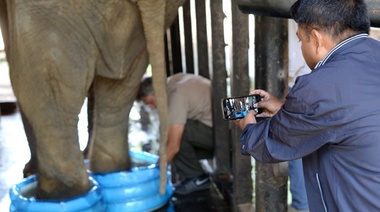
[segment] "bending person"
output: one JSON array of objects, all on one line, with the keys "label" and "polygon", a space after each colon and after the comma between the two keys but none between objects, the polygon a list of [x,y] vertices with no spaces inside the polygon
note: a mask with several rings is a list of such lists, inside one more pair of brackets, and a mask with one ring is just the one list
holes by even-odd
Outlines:
[{"label": "bending person", "polygon": [[[201,159],[212,158],[214,149],[213,138],[211,100],[211,81],[203,77],[190,74],[179,73],[171,76],[167,80],[168,108],[168,138],[166,151],[167,155],[167,161],[179,176],[180,181],[175,186],[174,194],[185,195],[196,191],[208,189],[211,184],[209,177],[203,169],[199,161]],[[137,97],[152,109],[156,108],[156,99],[152,85],[152,80],[150,77],[143,80]]]}]

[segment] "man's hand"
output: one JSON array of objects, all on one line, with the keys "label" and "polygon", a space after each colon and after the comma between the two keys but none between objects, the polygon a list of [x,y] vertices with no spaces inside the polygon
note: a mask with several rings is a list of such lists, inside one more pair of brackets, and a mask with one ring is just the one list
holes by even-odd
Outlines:
[{"label": "man's hand", "polygon": [[247,114],[243,119],[240,119],[234,120],[234,122],[242,131],[245,128],[247,124],[253,124],[257,123],[256,118],[255,119],[256,112],[254,110],[250,110]]},{"label": "man's hand", "polygon": [[258,108],[263,108],[263,112],[262,113],[257,115],[257,117],[270,117],[277,113],[281,108],[284,103],[275,97],[271,94],[263,90],[258,89],[250,92],[251,95],[259,95],[263,98],[262,99],[259,103],[258,101]]},{"label": "man's hand", "polygon": [[254,110],[249,111],[247,115],[242,119],[235,120],[234,123],[243,131],[247,124],[253,124],[257,123],[256,118],[257,117],[270,117],[277,113],[281,108],[284,103],[275,97],[271,94],[263,90],[258,89],[250,92],[251,95],[260,95],[262,98],[262,100],[256,104],[258,108],[263,108],[263,112],[261,114],[257,114],[257,116]]}]

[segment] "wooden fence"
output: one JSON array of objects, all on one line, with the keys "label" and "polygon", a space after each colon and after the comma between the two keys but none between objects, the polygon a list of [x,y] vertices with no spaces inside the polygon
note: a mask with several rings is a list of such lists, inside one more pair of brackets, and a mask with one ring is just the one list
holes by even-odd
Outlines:
[{"label": "wooden fence", "polygon": [[[248,15],[242,13],[234,2],[218,0],[189,0],[182,7],[176,20],[167,32],[166,39],[167,49],[166,53],[168,76],[178,72],[195,73],[212,80],[213,110],[215,153],[213,161],[214,173],[214,180],[230,204],[234,211],[240,211],[242,207],[252,207],[252,174],[251,157],[241,155],[239,143],[240,129],[223,119],[220,104],[221,99],[229,95],[245,95],[249,93],[250,87],[248,48],[249,48],[249,20]],[[231,42],[225,40],[226,32],[232,35]],[[229,19],[229,24],[224,24]]]}]

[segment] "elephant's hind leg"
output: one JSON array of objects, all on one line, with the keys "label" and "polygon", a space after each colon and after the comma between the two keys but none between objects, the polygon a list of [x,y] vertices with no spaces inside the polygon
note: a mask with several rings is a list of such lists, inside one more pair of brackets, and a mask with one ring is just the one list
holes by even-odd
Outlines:
[{"label": "elephant's hind leg", "polygon": [[128,170],[132,167],[129,156],[128,131],[129,113],[132,107],[137,94],[141,79],[146,70],[148,62],[145,50],[140,57],[135,61],[134,66],[125,77],[119,80],[113,79],[109,79],[102,77],[95,77],[94,84],[94,111],[92,140],[92,144],[90,152],[90,167],[91,171],[104,173],[108,172]]},{"label": "elephant's hind leg", "polygon": [[90,160],[90,170],[99,173],[104,173],[116,171],[127,170],[131,167],[129,162],[128,127],[128,115],[132,105],[130,102],[127,106],[125,98],[124,91],[118,91],[118,89],[122,89],[120,85],[123,80],[114,80],[101,77],[95,77],[94,86],[94,91],[95,95],[93,101],[94,106],[92,114],[93,114],[92,121],[91,144],[89,156]]}]

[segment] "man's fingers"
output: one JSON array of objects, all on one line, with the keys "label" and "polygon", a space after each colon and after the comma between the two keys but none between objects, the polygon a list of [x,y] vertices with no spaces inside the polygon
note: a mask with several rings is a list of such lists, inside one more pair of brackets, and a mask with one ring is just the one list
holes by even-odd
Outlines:
[{"label": "man's fingers", "polygon": [[268,93],[266,91],[259,89],[257,89],[250,92],[251,95],[257,95],[264,96]]},{"label": "man's fingers", "polygon": [[263,117],[264,118],[274,116],[270,114],[269,113],[265,111],[261,113],[255,116],[258,117]]},{"label": "man's fingers", "polygon": [[266,108],[270,106],[270,102],[266,101],[261,101],[257,103],[257,107],[260,108]]}]

